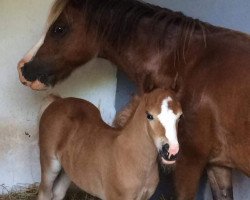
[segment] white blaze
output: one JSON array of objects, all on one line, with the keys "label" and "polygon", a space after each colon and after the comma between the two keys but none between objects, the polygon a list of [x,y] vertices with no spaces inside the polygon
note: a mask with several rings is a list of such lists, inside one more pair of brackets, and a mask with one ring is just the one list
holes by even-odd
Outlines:
[{"label": "white blaze", "polygon": [[25,63],[29,62],[35,55],[40,47],[43,45],[45,37],[45,34],[43,34],[39,41],[32,47],[24,57],[22,60],[24,60]]},{"label": "white blaze", "polygon": [[177,138],[177,129],[176,124],[178,119],[180,115],[179,113],[175,114],[171,108],[170,110],[168,103],[173,100],[172,99],[171,97],[167,97],[167,98],[163,100],[161,107],[161,112],[158,116],[158,118],[161,123],[165,129],[165,135],[169,142],[170,148],[173,147],[179,146]]}]

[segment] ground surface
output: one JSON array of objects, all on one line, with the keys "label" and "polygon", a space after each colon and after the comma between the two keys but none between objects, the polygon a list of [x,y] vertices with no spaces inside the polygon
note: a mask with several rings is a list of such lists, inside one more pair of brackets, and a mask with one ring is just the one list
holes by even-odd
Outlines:
[{"label": "ground surface", "polygon": [[[0,187],[2,187],[3,191],[5,191],[8,193],[5,195],[0,195],[0,200],[35,200],[37,199],[38,187],[37,185],[32,185],[28,187],[23,186],[19,186],[9,190],[3,186],[1,186]],[[73,187],[71,188],[70,188],[65,199],[66,200],[98,200],[98,198],[95,198],[85,193],[74,187]],[[18,192],[15,191],[20,191]],[[25,188],[27,189],[24,189]]]},{"label": "ground surface", "polygon": [[[28,186],[18,186],[10,190],[4,186],[2,185],[0,185],[0,189],[2,189],[2,191],[5,191],[6,195],[0,195],[0,200],[35,200],[37,199],[38,189],[38,185],[36,184],[26,187]],[[98,200],[100,199],[91,196],[83,192],[74,186],[72,186],[67,193],[67,194],[64,200]],[[173,200],[173,198],[169,199],[166,199],[162,197],[161,197],[157,200]]]}]

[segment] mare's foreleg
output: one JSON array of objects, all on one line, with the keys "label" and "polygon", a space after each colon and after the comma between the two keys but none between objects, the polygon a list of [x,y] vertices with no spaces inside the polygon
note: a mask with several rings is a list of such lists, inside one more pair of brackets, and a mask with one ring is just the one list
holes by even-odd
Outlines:
[{"label": "mare's foreleg", "polygon": [[186,155],[182,156],[180,151],[179,158],[176,164],[175,175],[175,184],[177,199],[180,200],[194,200],[197,192],[200,180],[206,164],[206,160],[201,158],[185,156]]},{"label": "mare's foreleg", "polygon": [[198,110],[191,110],[189,115],[185,116],[185,112],[183,119],[180,120],[178,128],[178,138],[180,146],[180,150],[179,155],[176,162],[175,177],[175,186],[177,198],[179,200],[191,200],[195,199],[201,177],[205,169],[208,162],[209,155],[212,147],[212,139],[213,135],[210,128],[211,120],[206,109],[203,108]]},{"label": "mare's foreleg", "polygon": [[207,171],[208,177],[212,192],[213,198],[215,200],[233,200],[233,196],[232,177],[232,172],[230,168],[223,167],[209,166],[208,168],[207,166]]},{"label": "mare's foreleg", "polygon": [[60,162],[56,159],[54,158],[48,157],[41,155],[41,181],[39,189],[38,198],[38,200],[52,200],[53,198],[53,194],[52,190],[53,188],[54,182],[56,179],[61,170],[61,166]]}]

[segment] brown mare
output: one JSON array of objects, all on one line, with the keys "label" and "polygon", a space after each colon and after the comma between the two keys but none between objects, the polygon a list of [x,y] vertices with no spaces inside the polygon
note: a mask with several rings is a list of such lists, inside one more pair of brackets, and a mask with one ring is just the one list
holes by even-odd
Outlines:
[{"label": "brown mare", "polygon": [[175,174],[176,192],[179,200],[184,199],[194,199],[202,172],[207,167],[208,176],[212,189],[214,199],[233,199],[231,170],[235,168],[250,176],[250,170],[250,41],[249,35],[223,28],[213,26],[185,16],[181,13],[158,7],[135,0],[57,0],[50,14],[47,33],[35,47],[19,62],[18,69],[21,82],[33,89],[40,90],[54,85],[68,76],[73,70],[96,56],[105,58],[113,62],[137,84],[139,93],[143,93],[145,83],[151,84],[153,88],[171,88],[177,92],[183,109],[184,117],[180,122],[178,138],[180,145],[180,154],[177,160]]},{"label": "brown mare", "polygon": [[40,156],[42,176],[39,192],[38,200],[62,200],[70,184],[71,180],[78,186],[89,193],[102,199],[115,200],[147,200],[154,192],[158,182],[158,164],[157,159],[158,151],[164,164],[174,164],[179,150],[179,145],[177,139],[177,123],[182,112],[180,104],[176,99],[173,93],[169,91],[161,89],[157,89],[137,99],[131,117],[127,123],[123,128],[113,128],[104,123],[101,117],[99,110],[93,105],[85,100],[74,98],[58,98],[46,108],[40,120],[39,135]]}]

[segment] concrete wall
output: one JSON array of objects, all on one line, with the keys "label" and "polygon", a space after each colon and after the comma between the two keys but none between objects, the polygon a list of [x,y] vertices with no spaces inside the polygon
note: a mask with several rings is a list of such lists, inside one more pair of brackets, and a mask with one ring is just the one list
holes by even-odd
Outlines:
[{"label": "concrete wall", "polygon": [[[181,11],[185,14],[213,24],[215,25],[229,28],[245,32],[250,34],[250,0],[183,0],[144,0],[147,2],[171,9],[177,11]],[[130,98],[131,94],[135,91],[135,87],[127,78],[122,72],[118,72],[118,79],[117,90],[116,107],[119,111],[127,102]],[[233,177],[234,185],[234,191],[235,199],[238,200],[239,199],[246,200],[250,199],[250,179],[238,172],[235,172]],[[202,200],[211,200],[211,195],[210,190],[206,182],[203,180],[197,199]]]},{"label": "concrete wall", "polygon": [[[0,185],[5,184],[7,186],[12,186],[18,184],[28,184],[40,181],[40,171],[37,141],[37,119],[38,113],[43,97],[48,94],[45,92],[35,92],[23,86],[19,83],[16,65],[19,60],[39,38],[42,32],[48,12],[52,0],[17,0],[13,1],[7,0],[0,0],[0,67],[1,71],[0,76],[0,168]],[[111,122],[115,113],[114,104],[115,100],[116,82],[116,69],[106,61],[102,60],[94,60],[85,67],[73,73],[71,77],[62,84],[58,85],[53,91],[64,96],[72,96],[81,97],[89,100],[99,107],[103,114],[104,119],[108,122]],[[0,187],[0,194],[2,188]]]}]

